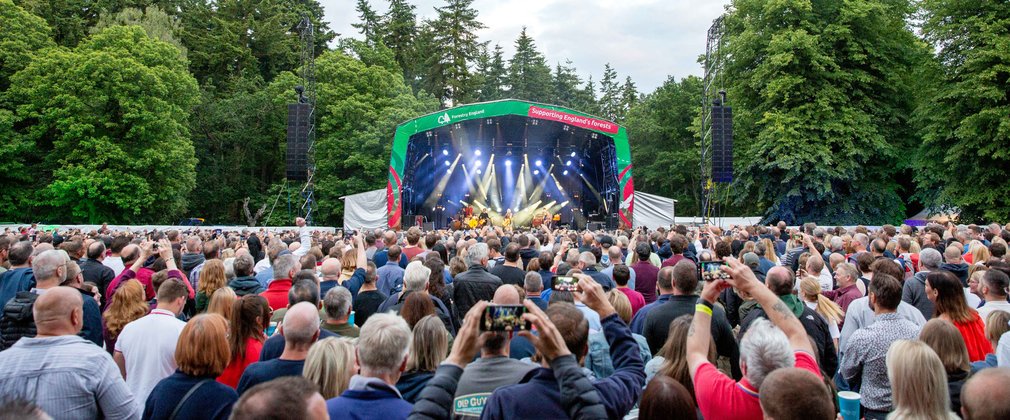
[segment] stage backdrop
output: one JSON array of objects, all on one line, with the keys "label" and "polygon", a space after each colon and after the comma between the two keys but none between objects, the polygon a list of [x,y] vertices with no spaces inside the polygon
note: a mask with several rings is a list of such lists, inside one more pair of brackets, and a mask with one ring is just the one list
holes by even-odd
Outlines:
[{"label": "stage backdrop", "polygon": [[560,122],[576,127],[600,133],[613,139],[615,144],[619,190],[621,201],[618,213],[620,227],[629,227],[633,225],[634,201],[634,191],[631,156],[626,128],[607,120],[597,118],[585,113],[557,106],[510,99],[464,105],[436,112],[407,121],[398,126],[395,133],[390,162],[386,194],[386,200],[389,228],[400,229],[403,217],[402,182],[409,140],[413,135],[440,127],[458,123],[463,121],[512,115],[523,116],[536,119]]},{"label": "stage backdrop", "polygon": [[382,189],[340,197],[344,202],[344,219],[343,226],[346,228],[356,229],[367,228],[382,228],[386,226],[387,217],[385,197],[386,190]]}]

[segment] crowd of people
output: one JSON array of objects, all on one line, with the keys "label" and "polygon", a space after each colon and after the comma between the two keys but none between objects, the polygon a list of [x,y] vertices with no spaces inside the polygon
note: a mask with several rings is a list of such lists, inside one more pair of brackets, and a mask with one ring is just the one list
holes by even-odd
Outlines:
[{"label": "crowd of people", "polygon": [[[473,229],[456,231],[388,230],[319,232],[298,219],[296,229],[275,233],[253,228],[228,232],[195,229],[154,231],[7,228],[0,239],[0,412],[11,418],[276,419],[576,418],[581,419],[1010,419],[1010,260],[1007,256],[1010,226],[944,225],[863,227],[773,226],[679,226],[602,231]],[[531,327],[487,332],[481,321],[490,308],[503,305],[522,306],[521,320]]]}]

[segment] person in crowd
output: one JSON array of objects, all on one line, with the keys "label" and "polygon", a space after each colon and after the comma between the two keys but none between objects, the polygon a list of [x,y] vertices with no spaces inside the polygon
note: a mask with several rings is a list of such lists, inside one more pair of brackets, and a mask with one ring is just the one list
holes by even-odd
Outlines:
[{"label": "person in crowd", "polygon": [[630,326],[633,333],[642,334],[644,330],[645,322],[649,314],[653,309],[662,305],[671,300],[673,296],[673,275],[674,271],[673,267],[664,267],[657,272],[656,283],[659,295],[657,299],[641,308],[633,317]]},{"label": "person in crowd", "polygon": [[850,338],[844,342],[841,349],[842,357],[840,374],[848,382],[861,381],[860,395],[866,419],[883,419],[892,409],[892,384],[888,381],[885,357],[890,346],[898,340],[914,340],[919,334],[921,327],[895,313],[900,301],[901,287],[899,280],[888,274],[876,273],[872,278],[868,292],[871,306],[877,316],[873,324],[854,332]]},{"label": "person in crowd", "polygon": [[[635,290],[641,294],[647,304],[651,304],[658,299],[657,294],[657,283],[660,273],[660,269],[649,261],[652,254],[652,250],[648,243],[637,243],[634,249],[634,254],[637,258],[637,262],[629,264],[629,268],[636,273]],[[670,274],[673,273],[671,268]],[[662,289],[659,293],[662,294]]]},{"label": "person in crowd", "polygon": [[311,381],[299,376],[285,376],[253,387],[243,394],[233,407],[231,418],[236,419],[264,420],[271,419],[289,419],[325,420],[330,418],[326,408],[326,401],[320,394],[317,387]]},{"label": "person in crowd", "polygon": [[986,270],[981,280],[979,287],[984,299],[984,304],[978,308],[978,313],[984,324],[987,319],[989,314],[995,311],[1001,311],[1010,312],[1010,302],[1008,302],[1008,288],[1010,288],[1010,277],[1002,271],[997,269]]},{"label": "person in crowd", "polygon": [[[480,417],[488,397],[498,388],[519,383],[529,372],[535,369],[535,365],[510,358],[511,341],[519,338],[503,332],[488,332],[484,334],[480,352],[480,357],[468,365],[459,379],[454,398],[454,414],[457,418],[466,417],[471,418]],[[521,301],[517,289],[509,285],[503,285],[496,290],[491,303],[497,305],[519,305]]]},{"label": "person in crowd", "polygon": [[[793,294],[795,279],[790,271],[784,267],[774,267],[768,274],[765,280],[768,289],[775,293],[785,305],[801,323],[807,335],[815,345],[815,356],[825,376],[833,375],[838,365],[836,350],[830,328],[825,320],[801,301],[799,297]],[[743,337],[756,319],[768,317],[768,310],[762,305],[756,305],[741,322],[738,337]],[[806,276],[805,279],[817,281],[810,276]]]},{"label": "person in crowd", "polygon": [[[834,280],[838,283],[838,288],[834,290],[824,290],[822,285],[822,294],[832,301],[842,309],[843,315],[852,301],[862,297],[863,295],[858,289],[857,284],[861,274],[855,265],[848,263],[840,263],[835,271]],[[844,317],[840,325],[844,326]]]},{"label": "person in crowd", "polygon": [[963,287],[967,287],[967,283],[969,272],[969,265],[965,263],[962,257],[962,250],[959,246],[953,245],[949,245],[944,252],[944,262],[940,267],[941,270],[947,271],[955,275]]},{"label": "person in crowd", "polygon": [[102,325],[103,324],[100,306],[93,293],[92,293],[85,288],[82,272],[77,262],[67,259],[65,261],[67,277],[60,285],[74,288],[80,292],[83,298],[84,318],[84,326],[79,334],[84,338],[94,343],[98,346],[103,346]]},{"label": "person in crowd", "polygon": [[996,402],[1004,402],[1010,400],[1010,367],[998,367],[981,371],[971,377],[965,384],[963,388],[963,400],[960,414],[964,420],[996,420],[1010,418],[1010,404],[993,403]]},{"label": "person in crowd", "polygon": [[[640,309],[645,306],[645,300],[643,295],[629,286],[629,281],[631,277],[631,269],[622,263],[612,267],[612,273],[613,279],[616,285],[616,290],[626,295],[631,306],[631,315],[637,314]],[[621,261],[619,259],[614,261]]]},{"label": "person in crowd", "polygon": [[[699,281],[696,266],[693,262],[685,260],[678,263],[671,269],[672,277],[660,276],[658,280],[658,284],[661,290],[672,290],[672,297],[665,303],[656,307],[649,312],[645,321],[642,335],[646,338],[649,348],[657,351],[666,343],[670,323],[678,317],[694,313],[695,305],[699,298],[696,292]],[[732,329],[726,316],[725,311],[721,306],[713,307],[710,326],[710,334],[715,341],[717,353],[730,359],[732,374],[734,378],[742,377],[739,368],[739,348],[734,338]],[[673,282],[668,285],[666,281]]]},{"label": "person in crowd", "polygon": [[[998,349],[998,345],[1000,338],[1010,330],[1010,312],[996,310],[989,313],[985,330],[987,338],[994,349]],[[972,372],[976,372],[983,369],[998,366],[998,359],[997,355],[993,353],[988,353],[984,360],[970,363]]]},{"label": "person in crowd", "polygon": [[[32,307],[39,296],[45,293],[45,291],[61,285],[67,278],[67,265],[64,251],[48,250],[40,253],[32,258],[32,270],[34,285],[30,290],[20,291],[4,304],[2,316],[0,320],[0,350],[12,347],[20,338],[36,336],[36,324],[33,317]],[[18,278],[11,277],[12,282]],[[84,304],[82,300],[82,308]]]},{"label": "person in crowd", "polygon": [[298,258],[290,254],[286,254],[277,256],[272,264],[274,276],[274,279],[260,295],[266,298],[272,310],[276,311],[286,307],[288,292],[292,286],[292,278],[299,269],[299,265]]},{"label": "person in crowd", "polygon": [[993,348],[985,336],[984,324],[977,311],[967,305],[961,283],[953,273],[945,270],[941,270],[932,273],[927,277],[926,288],[927,297],[935,304],[935,318],[943,319],[952,322],[961,333],[967,347],[971,362],[984,360],[986,354],[993,352]]},{"label": "person in crowd", "polygon": [[216,314],[203,314],[195,317],[188,322],[179,336],[175,352],[175,359],[179,370],[157,383],[146,400],[143,416],[144,420],[155,419],[228,419],[231,413],[233,404],[238,400],[238,396],[233,388],[215,381],[229,363],[231,356],[228,340],[228,320]]},{"label": "person in crowd", "polygon": [[389,258],[384,265],[380,266],[377,271],[378,279],[376,286],[379,291],[387,295],[391,295],[400,292],[403,287],[403,279],[405,271],[405,266],[402,266],[397,262],[401,253],[401,248],[394,244],[386,249]]},{"label": "person in crowd", "polygon": [[331,418],[384,419],[405,419],[411,413],[412,405],[403,399],[395,386],[407,364],[409,347],[411,339],[411,331],[403,319],[392,314],[380,313],[372,316],[362,328],[356,344],[359,372],[350,379],[347,390],[337,397],[327,401],[326,406]]},{"label": "person in crowd", "polygon": [[448,355],[449,334],[440,319],[433,315],[428,315],[414,325],[406,369],[397,382],[396,387],[405,401],[411,404],[415,403],[419,394],[434,375],[439,363]]},{"label": "person in crowd", "polygon": [[328,258],[323,261],[320,267],[321,280],[320,285],[320,294],[324,296],[332,288],[339,285],[341,281],[340,278],[343,274],[342,267],[342,262],[347,256],[346,254],[339,259],[335,258]]},{"label": "person in crowd", "polygon": [[[839,337],[839,350],[845,348],[847,340],[854,332],[872,325],[876,320],[876,314],[870,303],[868,295],[851,302],[845,317],[846,321]],[[902,318],[908,320],[921,328],[926,322],[921,312],[913,306],[901,300],[898,305],[896,313]],[[884,274],[894,277],[901,274],[900,267],[891,260],[882,259],[872,265],[876,268],[872,270],[871,275]]]},{"label": "person in crowd", "polygon": [[[582,301],[600,315],[607,340],[611,345],[611,356],[615,370],[614,374],[592,384],[605,408],[606,416],[612,418],[622,418],[639,399],[645,382],[644,365],[639,355],[638,345],[625,323],[619,319],[613,307],[606,298],[602,286],[584,275],[578,281]],[[561,418],[567,416],[562,400],[557,376],[554,372],[551,355],[541,353],[538,346],[538,359],[541,365],[520,383],[495,390],[487,400],[481,418],[486,419],[525,418]],[[523,317],[530,319],[542,334],[553,334],[541,320],[546,317],[562,333],[568,352],[576,356],[577,361],[584,358],[588,341],[589,327],[582,312],[571,305],[563,303],[549,305],[546,315],[531,303],[525,303],[528,313]],[[520,333],[536,345],[540,341],[525,331]]]},{"label": "person in crowd", "polygon": [[114,275],[119,276],[126,267],[125,262],[123,257],[125,248],[129,245],[131,245],[131,237],[128,235],[118,235],[113,238],[109,246],[109,255],[102,261],[103,265],[113,269]]},{"label": "person in crowd", "polygon": [[950,409],[955,412],[960,412],[962,387],[971,373],[971,366],[968,359],[968,354],[964,341],[956,327],[948,321],[940,319],[932,319],[925,324],[918,339],[928,345],[939,357],[945,370],[950,402]]},{"label": "person in crowd", "polygon": [[[762,413],[759,398],[763,382],[767,375],[779,368],[796,367],[813,373],[819,378],[821,374],[814,356],[814,350],[801,322],[797,319],[794,313],[771,289],[759,282],[750,267],[733,258],[726,258],[727,265],[722,269],[730,275],[730,280],[719,279],[706,282],[701,295],[696,304],[694,316],[687,338],[687,360],[700,410],[704,418],[762,418]],[[737,382],[717,370],[708,357],[712,339],[711,328],[714,302],[722,289],[732,287],[753,297],[763,308],[771,308],[767,315],[771,323],[762,319],[755,320],[740,341],[740,369],[744,378]]]},{"label": "person in crowd", "polygon": [[228,287],[232,288],[239,297],[258,294],[266,290],[256,279],[253,272],[254,262],[253,257],[247,253],[239,253],[235,258],[233,265],[233,269],[235,273],[235,277],[228,282]]},{"label": "person in crowd", "polygon": [[[696,399],[693,385],[686,356],[686,350],[687,334],[693,321],[693,315],[684,315],[670,322],[669,332],[667,340],[657,353],[645,366],[646,382],[651,382],[656,376],[666,376],[684,385],[691,395],[692,400]],[[709,361],[714,364],[718,361],[715,351],[715,346],[709,346]]]},{"label": "person in crowd", "polygon": [[[303,302],[308,303],[317,308],[321,308],[322,303],[318,294],[319,289],[318,284],[311,280],[296,281],[289,292],[288,299],[288,307],[280,310],[274,311],[271,317],[271,323],[275,323],[279,326],[283,324],[284,315],[289,308]],[[272,360],[278,358],[285,350],[286,345],[285,338],[282,334],[274,334],[265,341],[259,357],[260,361]],[[340,336],[320,327],[317,339]],[[325,318],[325,311],[319,315],[320,319]],[[278,313],[284,314],[278,317]]]},{"label": "person in crowd", "polygon": [[422,231],[417,227],[415,226],[408,229],[405,235],[407,246],[403,247],[402,251],[408,261],[412,261],[414,257],[422,253],[425,249],[420,246],[420,241],[422,237]]},{"label": "person in crowd", "polygon": [[926,278],[932,272],[939,270],[943,258],[939,251],[933,248],[923,248],[919,254],[919,261],[918,270],[912,278],[905,281],[903,285],[903,289],[902,300],[916,307],[922,314],[924,318],[929,319],[933,317],[933,313],[935,309],[933,303],[928,297],[925,290]]},{"label": "person in crowd", "polygon": [[[190,271],[187,272],[193,286],[199,290],[201,273],[206,264],[211,261],[221,261],[221,257],[220,246],[217,240],[211,240],[203,243],[202,246],[202,250],[204,257],[204,261],[195,267]],[[222,274],[223,272],[223,264],[222,266]]]},{"label": "person in crowd", "polygon": [[618,266],[623,266],[627,268],[629,272],[629,279],[627,283],[627,287],[634,291],[636,275],[634,271],[624,263],[624,255],[622,249],[618,246],[611,246],[606,251],[609,258],[610,265],[602,270],[600,271],[612,279],[614,278],[613,270]]},{"label": "person in crowd", "polygon": [[155,299],[157,290],[153,282],[153,278],[156,273],[153,268],[155,264],[144,265],[153,256],[157,256],[156,263],[164,264],[164,271],[167,277],[178,279],[187,289],[188,299],[194,299],[195,292],[183,273],[177,269],[173,251],[168,241],[164,239],[157,242],[151,241],[142,242],[140,246],[136,246],[124,248],[124,254],[128,248],[132,250],[124,259],[129,265],[120,275],[116,277],[105,292],[107,299],[111,299],[122,282],[136,278],[145,288],[145,298],[150,301]]},{"label": "person in crowd", "polygon": [[259,384],[284,376],[298,376],[302,374],[306,357],[309,349],[319,336],[320,322],[318,311],[318,307],[306,302],[299,302],[291,307],[285,314],[284,321],[278,328],[278,333],[285,339],[284,352],[276,359],[265,360],[249,365],[245,370],[240,379],[236,390],[240,396],[247,390]]},{"label": "person in crowd", "polygon": [[332,337],[319,340],[311,346],[307,355],[302,375],[316,385],[324,399],[336,398],[348,388],[349,381],[356,370],[356,359],[353,341],[345,337],[337,338]]},{"label": "person in crowd", "polygon": [[407,322],[409,327],[413,330],[415,324],[428,315],[436,315],[435,307],[431,300],[422,293],[413,293],[405,298],[401,305],[395,311]]},{"label": "person in crowd", "polygon": [[288,254],[286,246],[280,239],[268,237],[267,250],[267,257],[257,262],[254,266],[255,277],[263,289],[266,289],[269,284],[274,278],[273,264],[279,255]]},{"label": "person in crowd", "polygon": [[4,305],[9,301],[14,298],[17,293],[29,291],[33,287],[35,287],[36,281],[32,267],[33,263],[33,253],[34,249],[30,241],[18,241],[9,246],[7,258],[10,265],[10,269],[0,274],[0,305]]},{"label": "person in crowd", "polygon": [[455,276],[453,283],[453,320],[460,320],[476,302],[483,300],[491,300],[494,296],[496,290],[503,284],[500,278],[488,272],[486,267],[488,259],[488,248],[486,244],[478,243],[467,249],[467,259],[468,269]]},{"label": "person in crowd", "polygon": [[349,318],[352,311],[352,300],[350,291],[340,285],[329,290],[324,297],[324,307],[326,315],[326,319],[322,326],[322,328],[344,337],[354,338],[359,336],[359,328],[353,324],[349,323]]},{"label": "person in crowd", "polygon": [[227,320],[230,320],[233,306],[238,297],[232,288],[226,286],[216,290],[211,297],[208,305],[206,313],[212,313],[217,314],[223,317]]},{"label": "person in crowd", "polygon": [[[85,282],[91,282],[98,286],[100,291],[104,291],[112,281],[116,275],[113,269],[103,264],[105,258],[106,248],[105,243],[97,239],[87,247],[86,257],[78,261]],[[104,298],[99,298],[100,308],[105,308],[107,304]]]},{"label": "person in crowd", "polygon": [[158,306],[147,315],[126,325],[120,333],[114,347],[114,358],[122,374],[138,401],[146,401],[148,396],[157,383],[176,371],[175,352],[179,336],[186,324],[177,318],[181,314],[187,300],[188,292],[181,280],[171,278],[163,282],[158,290]]},{"label": "person in crowd", "polygon": [[832,420],[836,418],[834,405],[832,403],[833,395],[820,378],[806,370],[793,367],[775,369],[765,377],[759,399],[761,408],[765,419],[780,420],[807,419]]},{"label": "person in crowd", "polygon": [[150,307],[148,303],[144,298],[144,287],[137,280],[133,279],[122,284],[115,298],[111,300],[107,309],[103,315],[103,335],[105,346],[110,355],[114,353],[115,345],[119,335],[125,326],[134,321],[143,317],[149,313]]},{"label": "person in crowd", "polygon": [[231,359],[217,379],[221,383],[235,389],[238,385],[240,378],[248,366],[258,361],[266,337],[264,331],[269,327],[270,311],[269,305],[264,297],[256,295],[247,295],[233,303],[231,316],[229,317],[230,325],[228,339]]},{"label": "person in crowd", "polygon": [[[405,304],[407,298],[412,295],[416,294],[427,298],[431,303],[440,319],[442,319],[447,329],[451,332],[455,331],[450,311],[445,306],[441,300],[427,293],[429,281],[431,277],[431,270],[419,261],[415,261],[408,264],[403,280],[402,291],[393,294],[379,306],[378,312],[386,312],[392,310],[398,313]],[[421,319],[419,315],[414,321]]]},{"label": "person in crowd", "polygon": [[525,277],[525,270],[519,265],[523,263],[519,255],[520,247],[517,243],[510,243],[505,249],[504,256],[504,260],[501,264],[497,264],[489,270],[490,273],[500,278],[503,284],[513,284],[521,286]]},{"label": "person in crowd", "polygon": [[452,278],[445,269],[445,265],[437,252],[429,252],[424,254],[423,261],[424,265],[431,271],[427,288],[428,294],[440,300],[446,308],[452,308],[452,294],[453,286],[451,282]]},{"label": "person in crowd", "polygon": [[[602,331],[589,334],[589,348],[584,363],[585,368],[591,372],[596,379],[608,378],[614,371],[613,362],[610,356],[610,347],[605,335]],[[631,305],[626,295],[615,289],[606,293],[607,299],[614,308],[619,317],[626,325],[630,323],[632,310]],[[638,344],[642,361],[647,364],[652,360],[652,353],[645,337],[638,334],[632,333],[633,337]]]},{"label": "person in crowd", "polygon": [[951,404],[948,395],[943,363],[926,343],[913,340],[896,340],[886,352],[886,372],[891,386],[889,391],[893,396],[893,410],[886,418],[895,420],[916,419],[958,420],[958,418],[951,410]]},{"label": "person in crowd", "polygon": [[375,264],[369,261],[364,276],[364,280],[358,293],[353,302],[353,307],[355,314],[355,325],[360,328],[372,314],[376,313],[379,307],[388,297],[376,288],[377,275]]},{"label": "person in crowd", "polygon": [[523,287],[528,300],[532,301],[535,304],[542,310],[546,310],[548,303],[540,296],[544,289],[544,286],[541,275],[537,272],[529,272],[525,275]]},{"label": "person in crowd", "polygon": [[641,403],[637,411],[637,420],[658,420],[662,419],[673,420],[693,420],[698,418],[696,412],[697,408],[693,397],[684,385],[667,376],[660,376],[648,383],[643,393]]},{"label": "person in crowd", "polygon": [[198,235],[192,235],[186,238],[184,251],[181,256],[182,262],[180,269],[187,273],[191,273],[194,268],[205,262],[205,257],[203,251],[203,243],[201,237]]},{"label": "person in crowd", "polygon": [[578,269],[584,274],[592,277],[594,281],[601,284],[606,292],[616,287],[613,279],[597,270],[597,257],[591,252],[587,251],[579,254],[578,261]]},{"label": "person in crowd", "polygon": [[[107,419],[135,419],[139,417],[141,407],[118,371],[115,364],[105,351],[78,336],[83,324],[83,299],[80,293],[68,287],[54,287],[38,297],[32,309],[38,334],[20,340],[10,348],[0,353],[0,395],[10,398],[21,398],[32,402],[52,418],[63,419],[89,419],[103,417]],[[5,409],[3,414],[13,414]]]},{"label": "person in crowd", "polygon": [[814,278],[806,277],[800,281],[800,296],[806,306],[810,309],[814,310],[824,320],[828,327],[830,337],[836,349],[838,348],[838,342],[840,335],[839,323],[844,319],[844,313],[840,307],[824,295],[820,293],[820,286]]}]

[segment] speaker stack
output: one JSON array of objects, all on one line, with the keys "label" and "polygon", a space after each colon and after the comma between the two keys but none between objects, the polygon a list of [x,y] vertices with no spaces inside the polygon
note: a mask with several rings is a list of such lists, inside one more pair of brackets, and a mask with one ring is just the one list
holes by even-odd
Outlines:
[{"label": "speaker stack", "polygon": [[732,182],[733,178],[733,138],[732,115],[732,107],[719,105],[711,107],[712,155],[712,182],[727,183]]},{"label": "speaker stack", "polygon": [[308,172],[308,145],[311,111],[311,106],[307,103],[288,104],[286,163],[286,179],[300,181],[306,181]]}]

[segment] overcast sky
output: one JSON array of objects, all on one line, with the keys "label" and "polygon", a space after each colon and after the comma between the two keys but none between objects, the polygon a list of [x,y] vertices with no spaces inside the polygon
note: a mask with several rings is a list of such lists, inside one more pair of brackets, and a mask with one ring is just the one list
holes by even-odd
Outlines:
[{"label": "overcast sky", "polygon": [[[641,92],[651,92],[669,76],[701,75],[702,70],[697,61],[698,56],[704,53],[706,32],[712,21],[722,13],[728,0],[477,0],[472,4],[479,12],[478,19],[488,27],[479,32],[480,40],[502,45],[507,59],[514,51],[514,42],[524,25],[552,67],[557,63],[570,59],[584,80],[590,74],[598,82],[608,61],[616,70],[621,80],[630,75]],[[351,25],[358,20],[355,10],[355,0],[320,0],[331,29],[343,36],[361,37]],[[433,7],[445,5],[445,0],[412,0],[419,18],[434,18],[437,14]],[[372,7],[382,14],[388,9],[388,1],[370,0]]]}]

